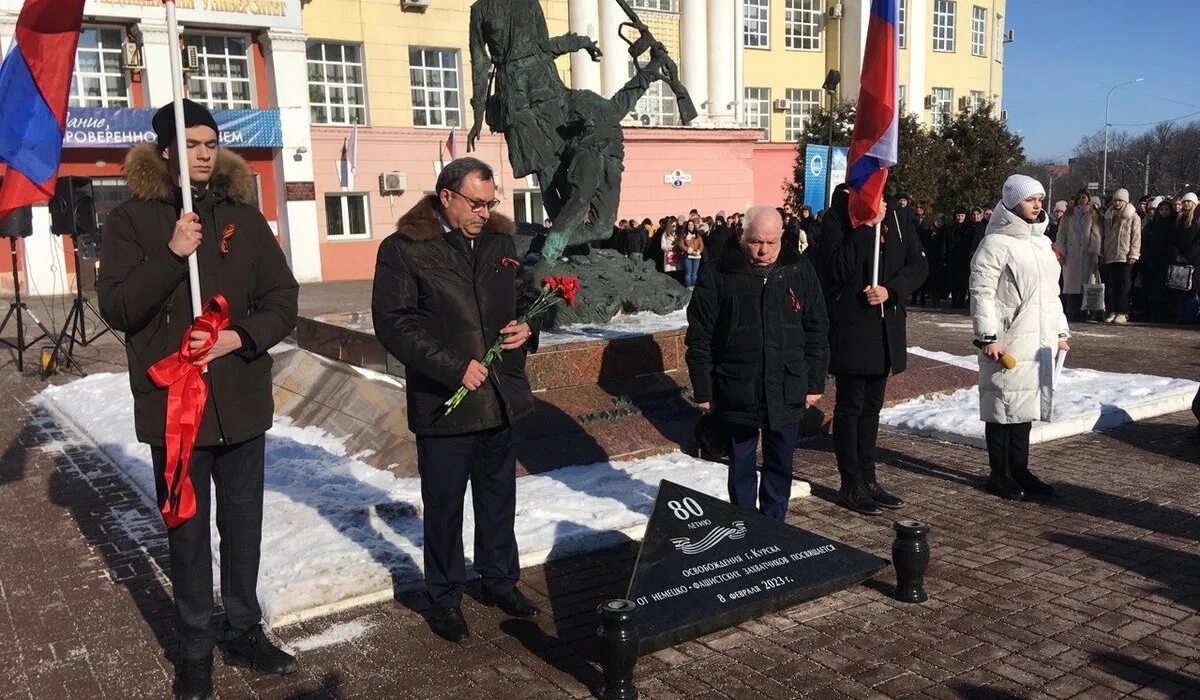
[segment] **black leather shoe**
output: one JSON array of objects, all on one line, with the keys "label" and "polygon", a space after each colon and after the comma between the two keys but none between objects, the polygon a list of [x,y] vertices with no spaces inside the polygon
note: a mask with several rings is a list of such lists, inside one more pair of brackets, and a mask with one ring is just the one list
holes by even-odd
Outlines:
[{"label": "black leather shoe", "polygon": [[428,621],[433,632],[442,638],[453,643],[463,643],[470,637],[470,633],[459,606],[445,608],[430,616]]},{"label": "black leather shoe", "polygon": [[985,485],[985,490],[1007,500],[1020,501],[1025,500],[1027,494],[1016,482],[1009,478],[1003,478],[999,479],[994,477],[988,479]]},{"label": "black leather shoe", "polygon": [[883,511],[880,506],[868,493],[865,488],[859,487],[848,488],[850,489],[843,488],[840,492],[839,502],[845,507],[857,513],[865,515],[881,515]]},{"label": "black leather shoe", "polygon": [[898,509],[904,506],[905,502],[901,499],[883,489],[878,483],[873,483],[866,486],[868,494],[873,501],[882,508],[893,509]]},{"label": "black leather shoe", "polygon": [[540,613],[540,609],[534,604],[522,593],[516,587],[502,594],[491,593],[485,588],[482,592],[481,599],[486,605],[498,607],[507,614],[514,617],[523,618],[534,617]]},{"label": "black leather shoe", "polygon": [[176,666],[173,688],[173,693],[175,700],[211,700],[213,696],[212,676],[213,658],[211,654],[204,657],[196,659],[181,658]]},{"label": "black leather shoe", "polygon": [[1052,498],[1056,496],[1056,491],[1054,487],[1041,480],[1030,472],[1018,473],[1014,475],[1015,481],[1028,496],[1044,498]]},{"label": "black leather shoe", "polygon": [[286,675],[298,670],[298,662],[296,658],[280,648],[267,637],[262,625],[257,625],[239,637],[225,642],[221,645],[224,663],[228,665],[249,667],[261,673],[280,675]]}]

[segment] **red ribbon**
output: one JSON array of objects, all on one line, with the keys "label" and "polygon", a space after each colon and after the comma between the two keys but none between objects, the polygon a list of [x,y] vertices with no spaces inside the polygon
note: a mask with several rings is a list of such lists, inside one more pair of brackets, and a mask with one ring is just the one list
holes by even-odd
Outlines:
[{"label": "red ribbon", "polygon": [[[159,361],[149,368],[148,376],[160,388],[167,388],[165,436],[165,479],[167,487],[167,497],[161,509],[164,520],[169,528],[178,527],[197,513],[195,493],[190,474],[191,458],[208,395],[208,386],[203,377],[204,368],[194,365],[195,361],[205,356],[215,343],[220,331],[228,328],[231,323],[228,304],[223,296],[217,295],[208,302],[203,313],[192,322],[177,352]],[[208,332],[208,337],[201,347],[194,350],[189,348],[191,334],[197,331]]]}]

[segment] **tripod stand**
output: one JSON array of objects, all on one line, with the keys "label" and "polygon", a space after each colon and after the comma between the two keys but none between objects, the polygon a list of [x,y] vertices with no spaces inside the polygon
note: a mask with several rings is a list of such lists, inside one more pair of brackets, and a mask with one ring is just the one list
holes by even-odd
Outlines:
[{"label": "tripod stand", "polygon": [[[23,374],[23,353],[43,338],[49,338],[51,333],[29,309],[21,299],[19,279],[17,271],[18,267],[18,261],[15,237],[8,237],[12,264],[12,270],[14,298],[6,315],[0,325],[1,333],[11,319],[16,321],[17,335],[15,342],[0,337],[0,342],[17,351],[17,371]],[[23,314],[28,315],[43,333],[29,341],[25,336],[26,332]]]},{"label": "tripod stand", "polygon": [[[81,280],[81,268],[78,241],[76,235],[66,234],[71,238],[76,274],[76,292],[71,309],[57,338],[52,355],[56,362],[62,350],[62,367],[74,369],[81,377],[87,374],[73,356],[76,345],[86,347],[106,333],[112,333],[115,338],[124,345],[123,341],[104,320],[99,313],[83,295]],[[86,325],[86,311],[90,311],[98,321],[100,330],[89,337]],[[48,376],[48,368],[43,375]]]}]

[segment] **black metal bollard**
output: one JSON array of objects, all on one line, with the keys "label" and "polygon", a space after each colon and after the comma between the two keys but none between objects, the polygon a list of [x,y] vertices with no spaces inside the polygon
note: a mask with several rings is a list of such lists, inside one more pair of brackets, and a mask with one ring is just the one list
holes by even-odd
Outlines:
[{"label": "black metal bollard", "polygon": [[927,600],[928,596],[923,587],[924,575],[930,558],[930,548],[926,537],[931,529],[930,525],[912,520],[901,520],[894,523],[896,535],[892,548],[893,561],[897,577],[897,585],[894,597],[902,602],[919,603]]},{"label": "black metal bollard", "polygon": [[602,665],[604,681],[602,696],[604,700],[635,700],[639,697],[633,681],[633,672],[638,656],[639,641],[635,624],[636,605],[632,601],[624,599],[611,599],[600,605],[598,611],[601,621],[598,636],[601,643]]}]

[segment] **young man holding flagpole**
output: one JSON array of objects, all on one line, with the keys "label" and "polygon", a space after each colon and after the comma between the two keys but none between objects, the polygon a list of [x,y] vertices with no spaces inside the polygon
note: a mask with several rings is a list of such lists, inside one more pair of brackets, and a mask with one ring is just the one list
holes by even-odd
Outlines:
[{"label": "young man holding flagpole", "polygon": [[896,0],[872,0],[856,121],[852,139],[846,184],[835,189],[829,211],[823,222],[824,280],[830,323],[830,370],[836,377],[834,440],[841,482],[840,499],[847,508],[863,514],[879,515],[883,508],[901,508],[904,502],[881,487],[876,479],[875,447],[888,376],[906,369],[905,299],[924,282],[928,267],[918,237],[893,225],[882,197],[889,167],[897,163],[898,135]]},{"label": "young man holding flagpole", "polygon": [[[125,334],[137,438],[150,445],[159,502],[167,526],[178,648],[173,696],[189,700],[212,698],[213,650],[218,641],[211,628],[214,607],[210,518],[212,485],[220,543],[221,593],[226,618],[220,646],[226,664],[248,666],[263,673],[286,674],[298,669],[297,660],[274,644],[264,631],[257,593],[263,510],[265,435],[273,420],[270,348],[284,339],[295,326],[299,288],[269,225],[255,205],[255,176],[242,158],[221,148],[218,123],[206,108],[183,97],[178,52],[172,52],[175,101],[158,110],[151,122],[157,141],[132,147],[123,168],[132,198],[114,209],[106,219],[97,292],[102,316]],[[174,45],[179,35],[172,2],[168,2],[168,28]]]}]

